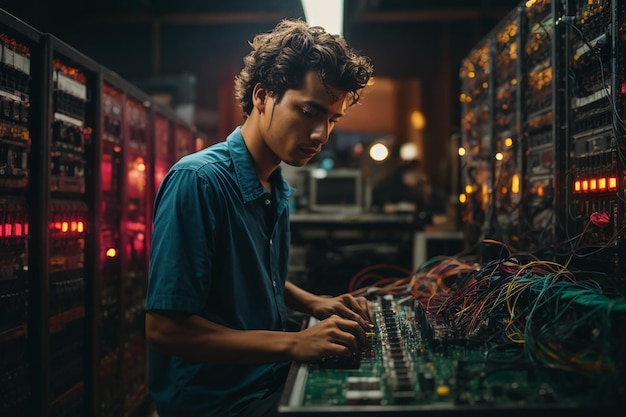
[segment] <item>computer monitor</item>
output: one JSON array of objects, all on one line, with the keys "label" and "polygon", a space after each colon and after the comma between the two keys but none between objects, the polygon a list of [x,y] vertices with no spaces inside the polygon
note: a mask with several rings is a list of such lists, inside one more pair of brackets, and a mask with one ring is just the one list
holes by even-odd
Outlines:
[{"label": "computer monitor", "polygon": [[309,210],[312,212],[335,213],[361,213],[364,209],[363,175],[361,169],[344,168],[339,169],[332,169],[327,171],[316,169],[310,171],[309,180]]}]

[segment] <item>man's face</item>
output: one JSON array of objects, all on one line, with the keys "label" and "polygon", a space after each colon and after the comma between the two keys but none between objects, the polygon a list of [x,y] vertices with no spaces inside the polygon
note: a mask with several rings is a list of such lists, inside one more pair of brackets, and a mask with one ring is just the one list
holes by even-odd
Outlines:
[{"label": "man's face", "polygon": [[339,118],[344,116],[346,92],[331,89],[330,91],[324,86],[315,72],[311,71],[305,76],[302,88],[287,90],[279,102],[274,96],[267,99],[267,105],[261,123],[261,132],[265,143],[280,160],[290,165],[297,166],[303,166],[320,151],[323,145],[328,141],[329,135]]}]

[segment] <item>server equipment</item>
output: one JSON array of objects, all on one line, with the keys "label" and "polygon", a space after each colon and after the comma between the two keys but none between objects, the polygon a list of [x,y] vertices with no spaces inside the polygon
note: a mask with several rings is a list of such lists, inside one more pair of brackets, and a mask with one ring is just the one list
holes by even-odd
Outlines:
[{"label": "server equipment", "polygon": [[515,247],[531,251],[545,259],[566,260],[582,268],[599,270],[608,279],[624,283],[625,182],[624,129],[624,55],[626,14],[624,2],[607,0],[528,0],[518,6],[468,54],[461,66],[463,142],[465,154],[462,158],[464,190],[462,195],[465,214],[466,239],[476,244],[486,239],[502,240]]},{"label": "server equipment", "polygon": [[524,136],[523,153],[523,176],[521,188],[522,197],[520,211],[520,222],[521,248],[544,250],[547,257],[548,248],[557,239],[559,221],[557,201],[561,183],[559,175],[563,172],[562,161],[563,154],[560,114],[562,95],[559,86],[563,75],[559,73],[559,57],[563,55],[559,32],[555,28],[555,21],[561,13],[559,1],[543,0],[525,2],[523,11],[524,31],[521,62],[522,70],[521,76],[524,81],[522,88],[523,105],[522,122]]},{"label": "server equipment", "polygon": [[0,415],[25,415],[37,388],[30,377],[37,364],[37,358],[28,353],[28,319],[29,299],[31,295],[32,273],[29,269],[29,255],[30,233],[29,212],[34,211],[29,205],[28,192],[32,143],[32,138],[38,134],[32,119],[32,101],[37,93],[32,83],[31,71],[33,57],[41,49],[41,36],[37,31],[20,21],[0,14],[0,99]]},{"label": "server equipment", "polygon": [[626,91],[624,57],[625,38],[622,34],[626,23],[625,6],[622,1],[569,1],[567,14],[560,23],[568,33],[567,66],[569,75],[567,89],[568,118],[567,129],[568,169],[565,175],[567,226],[566,238],[572,242],[575,263],[603,271],[626,285],[624,274],[624,233],[626,226],[624,206],[626,162],[624,155],[624,107]]},{"label": "server equipment", "polygon": [[487,38],[473,48],[467,57],[463,60],[460,72],[462,87],[460,98],[462,104],[461,137],[461,142],[464,153],[462,160],[462,184],[464,188],[461,195],[461,200],[464,204],[462,215],[463,232],[465,236],[467,246],[472,247],[484,237],[487,224],[488,212],[493,185],[492,148],[493,96],[491,85],[493,65],[491,61],[490,46],[491,42]]},{"label": "server equipment", "polygon": [[86,193],[87,147],[91,141],[95,121],[92,98],[96,79],[97,64],[51,35],[43,35],[44,44],[47,48],[41,74],[50,84],[44,88],[52,107],[43,117],[48,117],[49,135],[41,136],[42,142],[34,144],[40,149],[48,151],[40,162],[40,166],[47,174],[49,185],[36,190],[48,211],[39,213],[49,226],[45,237],[48,243],[47,258],[47,272],[44,276],[46,300],[42,314],[46,319],[49,331],[41,337],[47,337],[48,351],[45,364],[47,369],[49,408],[52,415],[68,412],[78,414],[85,411],[85,391],[88,379],[88,357],[89,335],[86,330],[86,299],[87,266],[85,262],[87,251],[86,239],[92,225],[89,214],[91,206]]},{"label": "server equipment", "polygon": [[507,241],[515,241],[520,239],[521,170],[522,163],[521,156],[522,144],[521,111],[522,107],[521,80],[522,39],[523,27],[522,13],[516,8],[494,28],[491,51],[494,68],[492,80],[494,93],[493,124],[493,181],[493,203],[487,219],[489,236]]},{"label": "server equipment", "polygon": [[563,123],[562,88],[564,75],[559,73],[564,54],[562,34],[555,30],[555,21],[562,13],[562,3],[550,0],[529,0],[514,8],[468,55],[463,62],[460,73],[462,84],[462,146],[465,151],[462,160],[464,188],[461,201],[464,206],[468,243],[475,244],[486,238],[499,239],[527,249],[543,249],[554,243],[562,229],[556,206],[561,198],[560,175],[563,171],[564,150],[562,142],[563,133],[559,126]]}]

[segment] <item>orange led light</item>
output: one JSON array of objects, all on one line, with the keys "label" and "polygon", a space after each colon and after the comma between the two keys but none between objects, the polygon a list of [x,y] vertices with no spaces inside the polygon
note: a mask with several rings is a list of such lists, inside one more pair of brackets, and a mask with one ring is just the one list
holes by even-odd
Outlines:
[{"label": "orange led light", "polygon": [[589,190],[589,181],[587,180],[583,180],[582,183],[582,191],[584,191],[584,192]]},{"label": "orange led light", "polygon": [[574,184],[574,189],[576,192],[580,192],[581,190],[581,182],[578,180],[576,180]]},{"label": "orange led light", "polygon": [[607,187],[607,179],[605,178],[600,178],[598,181],[598,188],[601,190],[605,190]]},{"label": "orange led light", "polygon": [[610,178],[609,179],[609,184],[608,188],[611,189],[616,189],[617,187],[617,179],[616,177],[612,177]]},{"label": "orange led light", "polygon": [[80,233],[84,232],[84,223],[81,221],[80,220],[77,224],[77,231]]},{"label": "orange led light", "polygon": [[117,254],[117,252],[115,248],[109,248],[106,252],[106,256],[110,258],[112,258],[116,256]]},{"label": "orange led light", "polygon": [[511,182],[511,192],[516,194],[520,192],[520,178],[518,174],[514,174],[512,177]]},{"label": "orange led light", "polygon": [[596,191],[598,187],[597,186],[597,178],[596,180],[595,178],[590,180],[590,190],[592,191]]},{"label": "orange led light", "polygon": [[63,222],[62,225],[62,229],[61,227],[62,232],[68,232],[69,228],[69,226],[68,222]]}]

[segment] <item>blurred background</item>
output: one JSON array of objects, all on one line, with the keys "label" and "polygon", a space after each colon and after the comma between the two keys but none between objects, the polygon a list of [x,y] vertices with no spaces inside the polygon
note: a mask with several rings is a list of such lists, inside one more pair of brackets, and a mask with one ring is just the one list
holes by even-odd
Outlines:
[{"label": "blurred background", "polygon": [[[248,43],[256,33],[270,30],[281,18],[305,18],[301,0],[235,0],[231,1],[163,0],[36,0],[14,1],[1,0],[0,6],[40,31],[49,32],[164,102],[170,105],[207,135],[209,140],[222,140],[241,120],[241,113],[232,96],[233,77],[241,69],[243,56],[249,52]],[[384,136],[396,150],[406,141],[416,144],[416,158],[422,161],[421,171],[448,195],[454,186],[453,165],[457,161],[450,154],[450,137],[458,132],[460,120],[459,71],[462,57],[519,2],[510,0],[442,0],[432,1],[396,0],[346,0],[344,7],[344,36],[355,49],[371,57],[375,70],[375,82],[367,100],[336,128],[337,133],[348,133],[353,141],[373,141]],[[398,158],[391,160],[378,174],[382,177],[395,168]],[[336,145],[346,148],[346,139]]]}]

